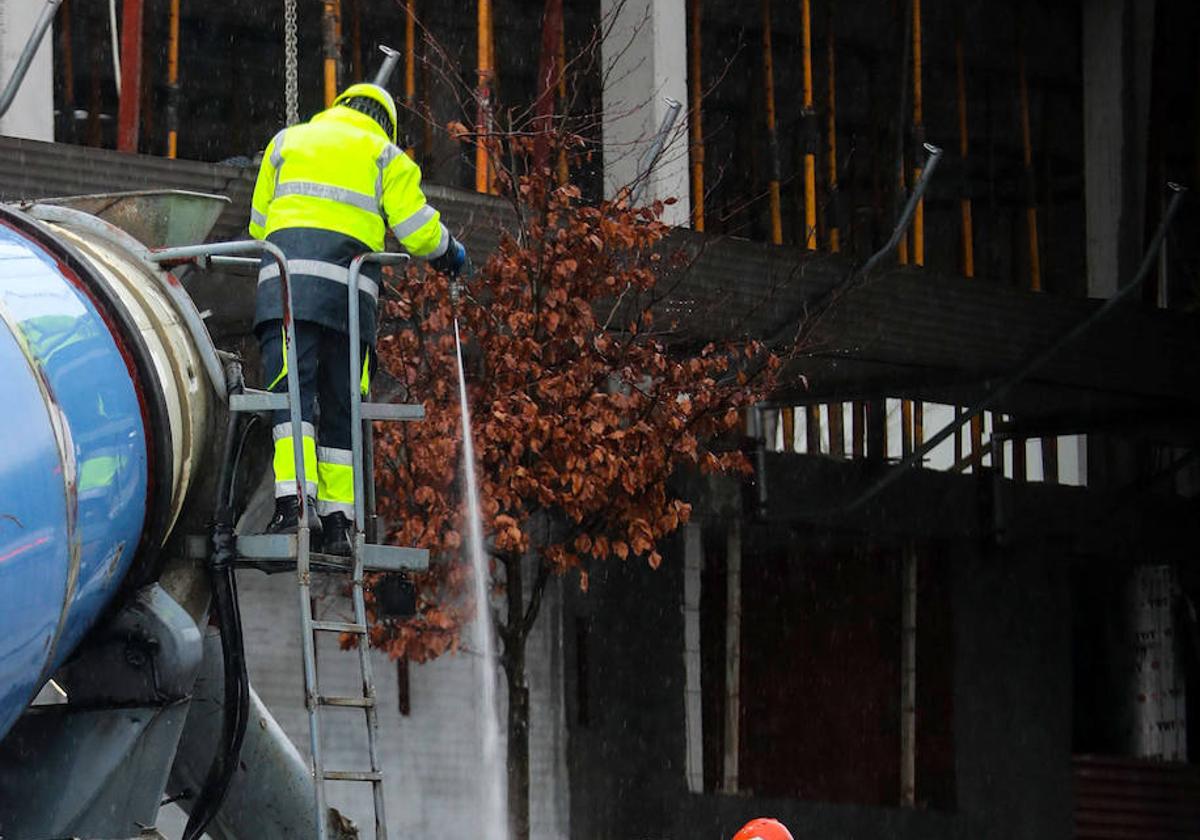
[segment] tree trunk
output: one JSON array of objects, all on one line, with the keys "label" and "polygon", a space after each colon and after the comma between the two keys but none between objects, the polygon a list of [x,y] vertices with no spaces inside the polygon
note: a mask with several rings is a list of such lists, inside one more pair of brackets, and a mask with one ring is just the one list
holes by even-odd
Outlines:
[{"label": "tree trunk", "polygon": [[530,714],[529,689],[525,681],[524,664],[524,652],[525,642],[524,637],[519,641],[521,666],[506,669],[508,693],[508,800],[512,840],[528,840],[530,833],[530,801],[529,718]]},{"label": "tree trunk", "polygon": [[508,800],[511,840],[528,840],[530,835],[530,697],[526,674],[526,646],[529,635],[539,613],[550,575],[549,567],[539,560],[526,605],[523,578],[523,558],[505,554],[502,558],[506,572],[506,624],[500,634],[504,642],[504,654],[500,660],[505,672],[508,697],[507,777],[508,781]]},{"label": "tree trunk", "polygon": [[522,556],[505,556],[507,622],[504,637],[505,648],[502,662],[506,677],[508,700],[507,774],[508,778],[508,804],[511,840],[529,840],[529,693],[526,678],[526,644],[528,636],[524,599]]}]

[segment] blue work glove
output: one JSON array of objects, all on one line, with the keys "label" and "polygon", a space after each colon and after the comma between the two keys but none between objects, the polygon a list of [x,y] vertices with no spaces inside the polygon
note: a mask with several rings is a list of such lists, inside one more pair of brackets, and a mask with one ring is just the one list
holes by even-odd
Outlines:
[{"label": "blue work glove", "polygon": [[447,275],[456,280],[459,276],[469,274],[470,263],[464,246],[455,237],[450,237],[447,249],[442,256],[430,261],[430,265],[437,271]]}]

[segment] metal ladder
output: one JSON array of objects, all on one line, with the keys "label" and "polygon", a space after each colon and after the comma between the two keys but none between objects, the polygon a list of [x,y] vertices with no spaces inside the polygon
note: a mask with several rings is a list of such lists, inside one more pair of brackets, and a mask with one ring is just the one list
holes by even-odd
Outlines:
[{"label": "metal ladder", "polygon": [[[374,516],[375,498],[371,454],[370,421],[414,421],[424,419],[424,406],[364,402],[360,387],[361,372],[358,286],[362,265],[367,262],[388,265],[407,262],[407,254],[371,253],[354,258],[348,272],[349,365],[351,390],[351,443],[355,493],[354,540],[350,558],[312,553],[303,454],[301,417],[290,281],[285,258],[275,245],[257,241],[241,241],[155,251],[151,258],[163,265],[184,263],[258,265],[259,260],[236,256],[259,251],[274,258],[280,270],[286,343],[287,393],[280,394],[251,389],[229,396],[229,411],[262,412],[286,409],[290,416],[296,461],[297,491],[300,500],[299,525],[297,534],[267,534],[238,536],[239,565],[274,572],[296,569],[300,609],[305,697],[309,720],[310,766],[315,788],[315,838],[327,840],[328,828],[325,781],[372,783],[376,839],[387,838],[382,769],[378,749],[377,699],[371,663],[364,592],[365,572],[398,572],[428,568],[428,551],[366,543],[367,507]],[[326,707],[359,708],[365,713],[370,769],[332,770],[324,768],[321,745],[321,710]],[[357,638],[362,690],[361,696],[330,696],[321,693],[317,680],[316,633],[350,634]],[[311,599],[312,571],[350,573],[354,618],[352,622],[314,620]]]}]

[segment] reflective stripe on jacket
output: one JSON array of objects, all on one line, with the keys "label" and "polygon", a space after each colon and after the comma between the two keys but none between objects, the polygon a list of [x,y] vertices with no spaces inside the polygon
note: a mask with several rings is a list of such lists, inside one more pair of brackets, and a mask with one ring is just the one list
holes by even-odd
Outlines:
[{"label": "reflective stripe on jacket", "polygon": [[279,131],[266,148],[255,187],[249,228],[251,236],[260,240],[283,229],[300,228],[325,230],[353,238],[372,251],[383,251],[387,224],[401,244],[413,256],[428,259],[440,257],[448,248],[449,234],[420,188],[421,169],[397,146],[389,140],[383,128],[369,116],[344,106],[337,105],[314,116],[310,122]]},{"label": "reflective stripe on jacket", "polygon": [[[292,316],[299,321],[310,321],[348,334],[348,268],[353,258],[365,252],[364,243],[340,233],[312,228],[287,228],[270,234],[268,240],[279,247],[287,257],[292,296]],[[273,259],[264,255],[260,267],[256,299],[255,328],[283,317],[279,270]],[[377,303],[380,273],[378,264],[368,263],[362,266],[359,285],[360,340],[373,345],[376,340]]]}]

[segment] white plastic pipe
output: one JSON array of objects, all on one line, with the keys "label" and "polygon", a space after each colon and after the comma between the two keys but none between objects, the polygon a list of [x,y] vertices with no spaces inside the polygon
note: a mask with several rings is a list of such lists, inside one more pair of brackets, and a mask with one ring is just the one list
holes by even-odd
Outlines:
[{"label": "white plastic pipe", "polygon": [[121,96],[121,72],[119,38],[117,18],[117,0],[109,0],[109,11],[112,57],[114,72],[114,79],[117,95]]}]

